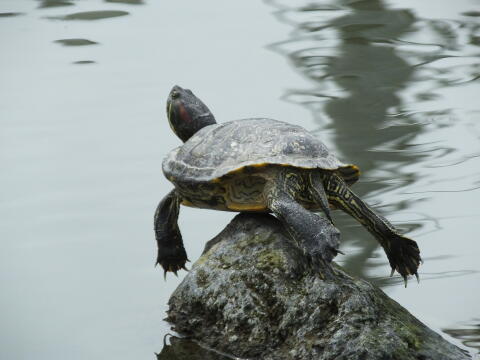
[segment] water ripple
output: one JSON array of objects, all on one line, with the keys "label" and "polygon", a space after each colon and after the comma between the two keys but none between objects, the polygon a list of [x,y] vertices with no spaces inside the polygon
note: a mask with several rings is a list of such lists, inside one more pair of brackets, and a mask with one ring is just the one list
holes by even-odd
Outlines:
[{"label": "water ripple", "polygon": [[84,20],[91,21],[104,19],[123,16],[129,15],[129,13],[125,11],[113,10],[103,10],[99,11],[90,11],[74,13],[66,15],[60,16],[53,16],[47,17],[48,19],[59,20],[68,20],[66,21],[75,20]]},{"label": "water ripple", "polygon": [[57,7],[70,6],[74,5],[74,2],[70,0],[39,0],[40,4],[39,3],[39,8],[46,8]]},{"label": "water ripple", "polygon": [[[461,224],[463,232],[476,231],[472,224],[477,221],[478,215],[459,216],[459,208],[465,214],[477,214],[476,202],[472,199],[480,185],[479,174],[472,173],[480,156],[478,112],[480,108],[476,97],[480,75],[480,28],[476,12],[465,12],[453,19],[420,17],[417,9],[404,9],[400,1],[389,2],[377,0],[355,2],[309,1],[266,0],[275,10],[274,15],[279,21],[293,27],[288,37],[270,45],[269,49],[285,57],[310,83],[309,88],[284,90],[283,99],[308,109],[317,123],[316,133],[327,142],[343,161],[355,163],[362,171],[362,177],[354,190],[411,237],[418,240],[435,239],[422,247],[422,254],[432,253],[428,246],[434,243],[448,249],[455,226]],[[372,280],[371,270],[378,274],[389,265],[384,261],[373,260],[378,256],[384,257],[377,244],[368,234],[359,230],[359,225],[343,214],[335,215],[346,249],[352,250],[342,263],[348,271]],[[421,273],[422,281],[438,280],[442,287],[452,278],[460,278],[479,274],[478,266],[455,272]],[[398,278],[375,277],[379,286],[398,286],[402,280]],[[445,263],[453,268],[467,266],[456,258],[449,258]],[[427,258],[428,262],[446,258]],[[437,5],[432,0],[425,7]]]},{"label": "water ripple", "polygon": [[55,40],[54,42],[60,44],[64,46],[83,46],[94,45],[98,44],[97,42],[86,39],[80,38],[73,38],[69,39],[63,39]]},{"label": "water ripple", "polygon": [[454,328],[446,328],[441,330],[454,338],[459,339],[465,346],[473,348],[480,349],[480,320],[475,318],[472,322],[468,322]]},{"label": "water ripple", "polygon": [[140,5],[144,4],[144,1],[142,0],[105,0],[105,2],[110,3],[118,3],[130,5]]},{"label": "water ripple", "polygon": [[75,61],[71,63],[73,64],[82,65],[95,64],[96,62],[92,60],[78,60],[80,61]]},{"label": "water ripple", "polygon": [[19,12],[3,12],[5,13],[0,13],[0,18],[4,18],[13,17],[24,15],[23,13]]}]

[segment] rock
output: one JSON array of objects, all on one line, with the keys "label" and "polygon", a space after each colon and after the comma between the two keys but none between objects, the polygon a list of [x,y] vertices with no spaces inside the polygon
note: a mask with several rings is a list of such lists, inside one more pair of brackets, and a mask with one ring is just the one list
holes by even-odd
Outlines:
[{"label": "rock", "polygon": [[187,339],[171,336],[169,338],[170,345],[165,342],[162,351],[158,354],[156,354],[157,360],[228,360],[233,358],[231,358],[201,346],[193,341]]},{"label": "rock", "polygon": [[241,358],[274,360],[291,359],[347,360],[364,359],[400,360],[407,359],[425,360],[470,359],[469,355],[445,340],[414,317],[409,312],[387,296],[379,289],[365,281],[351,277],[337,265],[333,264],[333,272],[312,270],[301,251],[287,235],[281,223],[274,216],[254,214],[239,214],[220,234],[208,243],[204,252],[169,300],[168,320],[175,331],[212,349]]}]

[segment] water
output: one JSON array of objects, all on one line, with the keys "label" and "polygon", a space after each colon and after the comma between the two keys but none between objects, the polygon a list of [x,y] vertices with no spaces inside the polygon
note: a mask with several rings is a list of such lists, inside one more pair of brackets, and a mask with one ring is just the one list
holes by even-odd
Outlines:
[{"label": "water", "polygon": [[479,106],[480,42],[479,1],[445,2],[417,2],[350,1],[310,4],[287,1],[269,1],[278,20],[291,26],[293,30],[287,38],[272,45],[272,49],[288,58],[296,70],[312,82],[307,88],[291,88],[285,92],[285,99],[310,109],[322,135],[328,132],[332,148],[363,169],[363,181],[355,187],[356,191],[377,207],[419,243],[425,262],[421,269],[422,285],[401,289],[400,278],[386,279],[385,258],[380,248],[359,225],[344,215],[340,220],[348,255],[342,263],[349,270],[377,283],[391,296],[429,325],[460,340],[468,348],[480,348],[478,242],[475,235],[479,217],[477,202],[480,198]]},{"label": "water", "polygon": [[[156,204],[171,187],[161,174],[161,158],[180,142],[170,131],[165,115],[165,100],[172,84],[190,87],[209,105],[219,121],[252,116],[266,116],[295,123],[317,133],[342,159],[360,165],[364,176],[354,190],[419,242],[425,262],[420,270],[421,282],[404,289],[398,277],[388,278],[389,268],[382,251],[368,233],[346,215],[334,213],[343,237],[342,250],[348,254],[337,259],[350,271],[377,283],[391,296],[427,324],[474,354],[480,347],[480,281],[479,249],[476,227],[479,222],[480,160],[479,48],[480,42],[479,1],[344,1],[311,3],[306,1],[226,2],[220,0],[163,2],[142,0],[79,1],[67,0],[1,0],[0,5],[0,91],[1,235],[0,272],[1,295],[0,359],[51,359],[152,358],[161,351],[168,324],[162,322],[168,297],[181,280],[170,276],[165,283],[159,270],[153,268],[155,249],[151,221]],[[226,225],[233,214],[182,208],[180,223],[189,257],[196,260],[206,242]]]}]

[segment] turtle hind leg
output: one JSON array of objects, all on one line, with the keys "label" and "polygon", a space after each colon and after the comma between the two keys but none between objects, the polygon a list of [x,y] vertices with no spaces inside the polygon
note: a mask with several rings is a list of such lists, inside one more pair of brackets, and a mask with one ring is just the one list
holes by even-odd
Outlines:
[{"label": "turtle hind leg", "polygon": [[324,181],[326,192],[330,202],[336,206],[349,214],[366,227],[368,231],[374,235],[386,253],[388,259],[392,270],[392,275],[396,270],[404,279],[406,283],[408,275],[414,275],[418,278],[418,268],[421,262],[420,252],[417,243],[413,240],[401,235],[395,227],[387,220],[372,209],[356,195],[352,192],[343,179],[334,173],[324,174]]},{"label": "turtle hind leg", "polygon": [[181,199],[174,189],[164,197],[157,207],[154,217],[154,223],[155,235],[158,248],[158,253],[155,265],[160,264],[164,270],[164,278],[168,272],[172,272],[176,275],[180,269],[186,269],[185,265],[188,260],[186,252],[184,248],[181,234],[177,223],[179,212],[179,208]]},{"label": "turtle hind leg", "polygon": [[339,241],[339,232],[331,223],[327,218],[320,216],[311,212],[306,209],[295,200],[296,196],[302,189],[301,179],[297,174],[289,173],[288,170],[282,170],[272,182],[265,187],[264,194],[268,208],[282,221],[291,237],[297,242],[313,265],[319,270],[330,271],[329,264],[338,253]]}]

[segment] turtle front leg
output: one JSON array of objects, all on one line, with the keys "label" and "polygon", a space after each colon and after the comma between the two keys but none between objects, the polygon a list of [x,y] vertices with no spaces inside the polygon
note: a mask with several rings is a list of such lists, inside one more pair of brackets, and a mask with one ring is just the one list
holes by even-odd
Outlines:
[{"label": "turtle front leg", "polygon": [[295,200],[296,196],[301,190],[303,185],[301,178],[297,175],[284,170],[280,172],[275,180],[270,184],[266,186],[264,194],[268,208],[283,222],[287,230],[316,266],[321,266],[322,263],[328,265],[338,253],[339,241],[340,232],[332,225],[331,220],[313,213],[307,210]]},{"label": "turtle front leg", "polygon": [[333,225],[334,225],[332,218],[328,199],[324,187],[322,176],[319,171],[311,171],[309,175],[310,186],[309,187],[311,195],[315,202],[319,204],[322,210]]},{"label": "turtle front leg", "polygon": [[157,208],[154,217],[154,225],[155,235],[158,247],[158,255],[155,265],[160,264],[164,270],[165,279],[168,271],[172,272],[176,275],[178,270],[183,269],[187,270],[185,266],[186,261],[188,261],[181,234],[177,221],[179,214],[179,210],[181,199],[175,189],[162,199]]}]

